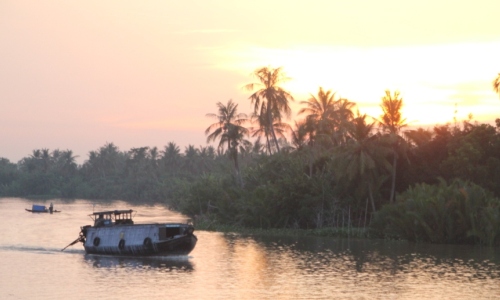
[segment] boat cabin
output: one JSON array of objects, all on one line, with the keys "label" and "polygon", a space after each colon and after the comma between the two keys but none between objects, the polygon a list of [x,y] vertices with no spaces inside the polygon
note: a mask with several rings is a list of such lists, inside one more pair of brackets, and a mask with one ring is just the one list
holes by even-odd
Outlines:
[{"label": "boat cabin", "polygon": [[89,216],[94,220],[94,227],[108,226],[113,225],[130,224],[134,224],[132,217],[133,210],[115,210],[112,211],[95,212]]},{"label": "boat cabin", "polygon": [[185,234],[192,233],[193,232],[193,228],[185,224],[175,223],[171,223],[173,224],[166,224],[166,225],[159,228],[159,240],[163,240],[175,238],[177,236]]}]

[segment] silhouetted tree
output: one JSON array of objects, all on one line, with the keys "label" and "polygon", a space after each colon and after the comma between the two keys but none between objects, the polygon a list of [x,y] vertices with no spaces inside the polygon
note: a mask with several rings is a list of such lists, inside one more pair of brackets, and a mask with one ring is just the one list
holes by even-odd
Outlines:
[{"label": "silhouetted tree", "polygon": [[259,88],[256,92],[252,94],[249,98],[254,106],[254,113],[261,116],[266,116],[266,118],[258,119],[264,122],[263,126],[269,126],[269,131],[274,141],[277,151],[280,151],[278,140],[274,126],[276,122],[281,123],[283,113],[287,117],[289,117],[291,113],[291,109],[289,105],[289,101],[293,101],[293,96],[278,85],[286,80],[287,80],[283,72],[281,67],[275,69],[268,67],[263,67],[254,71],[254,74],[260,82],[255,83],[251,83],[245,86],[247,90],[253,91],[254,89]]},{"label": "silhouetted tree", "polygon": [[379,122],[379,124],[383,131],[388,137],[393,147],[392,181],[391,187],[390,198],[389,197],[391,204],[394,200],[396,179],[396,174],[398,155],[398,148],[404,147],[405,142],[401,135],[401,129],[407,126],[406,120],[402,116],[403,99],[400,96],[399,91],[395,91],[392,95],[390,91],[386,89],[381,106],[383,113]]},{"label": "silhouetted tree", "polygon": [[500,94],[500,73],[498,73],[498,74],[494,81],[493,82],[493,90],[498,94]]},{"label": "silhouetted tree", "polygon": [[229,100],[226,106],[220,102],[217,103],[218,110],[218,114],[210,113],[206,115],[219,121],[211,125],[204,131],[207,136],[207,142],[216,141],[214,140],[219,139],[219,143],[218,148],[221,149],[227,146],[229,157],[233,160],[236,173],[238,179],[242,185],[242,181],[238,161],[238,146],[242,143],[250,143],[245,138],[248,134],[248,129],[240,125],[247,121],[245,114],[236,112],[238,105]]}]

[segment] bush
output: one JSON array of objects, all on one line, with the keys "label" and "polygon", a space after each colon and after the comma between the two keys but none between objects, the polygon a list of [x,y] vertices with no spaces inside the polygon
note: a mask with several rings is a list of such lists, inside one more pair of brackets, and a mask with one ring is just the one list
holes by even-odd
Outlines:
[{"label": "bush", "polygon": [[388,204],[375,214],[371,227],[371,234],[378,237],[402,239],[435,243],[478,243],[488,245],[494,245],[500,243],[500,200],[494,197],[492,193],[475,184],[459,180],[455,180],[449,184],[441,180],[439,185],[417,184],[398,196],[396,204]]}]

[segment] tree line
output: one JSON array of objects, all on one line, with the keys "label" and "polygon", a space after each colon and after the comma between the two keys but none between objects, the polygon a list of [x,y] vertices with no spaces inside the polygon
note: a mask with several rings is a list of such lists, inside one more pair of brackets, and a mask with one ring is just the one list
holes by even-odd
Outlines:
[{"label": "tree line", "polygon": [[[40,149],[16,163],[0,158],[0,195],[18,197],[50,197],[112,200],[121,199],[136,203],[161,203],[199,220],[259,228],[314,228],[349,227],[370,228],[371,235],[436,242],[499,243],[500,219],[500,118],[496,122],[496,126],[465,120],[428,129],[410,129],[401,113],[403,100],[398,92],[385,91],[380,102],[381,114],[377,119],[358,112],[354,102],[339,97],[331,90],[320,88],[305,101],[300,101],[299,119],[291,125],[286,122],[291,115],[290,102],[294,100],[292,95],[279,86],[287,79],[281,68],[264,67],[254,71],[256,82],[246,85],[254,111],[249,115],[238,112],[238,105],[231,100],[215,104],[218,112],[206,114],[217,121],[206,128],[207,142],[216,142],[216,146],[198,147],[190,145],[183,150],[172,141],[163,148],[143,147],[122,151],[111,142],[90,153],[82,165],[76,165],[72,151]],[[494,80],[494,90],[499,86]]]}]

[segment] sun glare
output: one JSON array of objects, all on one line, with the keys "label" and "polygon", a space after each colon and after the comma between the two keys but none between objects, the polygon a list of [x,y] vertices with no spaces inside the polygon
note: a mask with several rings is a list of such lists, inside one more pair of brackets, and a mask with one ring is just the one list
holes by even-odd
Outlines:
[{"label": "sun glare", "polygon": [[[270,49],[255,47],[237,47],[225,53],[219,66],[237,71],[249,73],[261,66],[282,67],[289,80],[281,85],[291,93],[297,101],[307,100],[311,94],[316,95],[319,87],[336,92],[337,95],[357,103],[359,111],[377,118],[382,114],[379,106],[385,90],[400,91],[405,105],[403,111],[408,122],[416,126],[443,124],[453,122],[454,118],[461,120],[467,119],[469,114],[474,114],[475,120],[484,121],[492,116],[487,111],[478,111],[477,102],[490,100],[497,97],[491,89],[491,78],[496,75],[495,65],[490,62],[498,60],[494,53],[500,52],[500,43],[489,43],[485,44],[469,44],[409,47],[366,47],[299,47],[284,49]],[[476,90],[462,88],[472,82],[478,83]],[[500,104],[492,101],[490,109],[500,111]],[[457,104],[460,109],[456,110]]]}]

